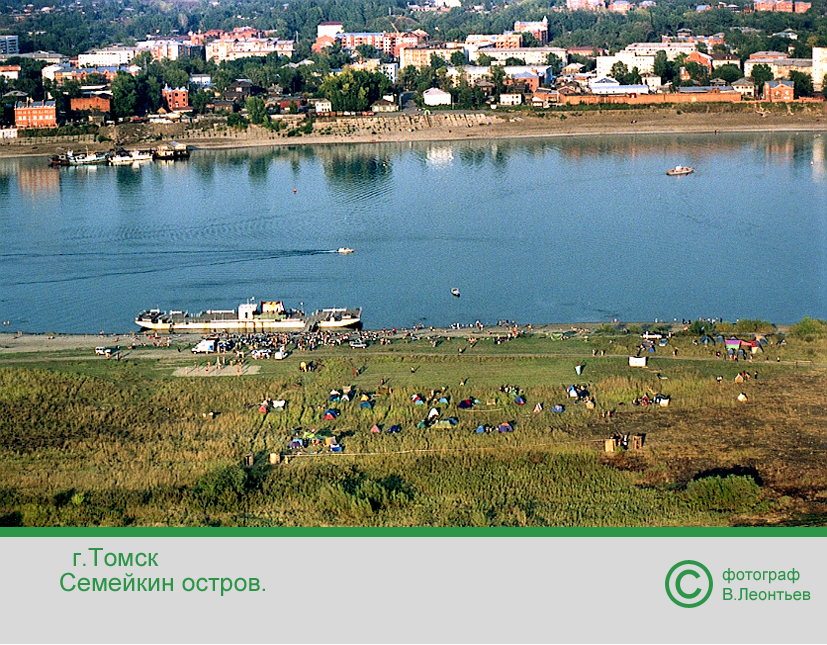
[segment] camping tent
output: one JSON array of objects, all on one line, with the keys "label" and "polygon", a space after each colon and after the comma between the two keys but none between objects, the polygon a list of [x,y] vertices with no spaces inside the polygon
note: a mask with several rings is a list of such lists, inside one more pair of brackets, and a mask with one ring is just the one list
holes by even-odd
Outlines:
[{"label": "camping tent", "polygon": [[520,406],[525,405],[526,402],[524,397],[518,395],[515,399],[515,404]]},{"label": "camping tent", "polygon": [[481,434],[486,432],[486,427],[482,425],[481,425],[476,429],[476,433]]},{"label": "camping tent", "polygon": [[362,409],[372,410],[373,405],[369,400],[366,400],[361,402],[359,406]]},{"label": "camping tent", "polygon": [[323,418],[325,420],[335,420],[339,414],[339,412],[335,409],[330,408],[325,411]]},{"label": "camping tent", "polygon": [[565,409],[563,405],[559,404],[555,404],[552,408],[552,412],[564,412]]},{"label": "camping tent", "polygon": [[506,423],[501,423],[498,427],[498,432],[502,433],[507,432],[513,432],[513,428],[510,424]]},{"label": "camping tent", "polygon": [[392,425],[387,429],[387,433],[398,433],[401,431],[401,427],[398,425]]},{"label": "camping tent", "polygon": [[372,433],[381,433],[381,429],[380,426],[374,424],[370,431]]},{"label": "camping tent", "polygon": [[433,418],[437,418],[439,415],[439,411],[435,408],[431,408],[431,409],[428,414],[428,419],[430,420]]},{"label": "camping tent", "polygon": [[463,409],[468,409],[472,407],[474,402],[470,399],[466,399],[461,401],[458,405],[458,408]]}]

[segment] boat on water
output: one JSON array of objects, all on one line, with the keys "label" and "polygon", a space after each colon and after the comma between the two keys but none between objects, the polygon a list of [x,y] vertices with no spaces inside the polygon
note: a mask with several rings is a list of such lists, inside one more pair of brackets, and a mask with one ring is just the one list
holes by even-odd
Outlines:
[{"label": "boat on water", "polygon": [[452,288],[451,291],[452,296],[456,297],[460,297],[460,292],[459,288]]},{"label": "boat on water", "polygon": [[239,332],[243,333],[310,330],[317,327],[326,329],[356,327],[361,324],[361,309],[324,309],[307,316],[303,311],[285,308],[283,301],[261,301],[256,303],[250,302],[240,304],[237,310],[209,310],[195,314],[182,311],[174,311],[163,312],[157,309],[143,311],[134,319],[137,325],[145,329],[164,332],[197,333]]},{"label": "boat on water", "polygon": [[680,165],[666,171],[666,174],[670,176],[688,175],[694,172],[694,168],[692,167],[680,166]]},{"label": "boat on water", "polygon": [[323,309],[314,313],[310,323],[320,329],[352,328],[361,326],[361,308],[354,309],[338,308],[332,308],[330,309]]},{"label": "boat on water", "polygon": [[190,151],[189,146],[175,141],[170,141],[169,143],[160,145],[154,150],[153,155],[156,160],[170,160],[187,159],[190,155]]},{"label": "boat on water", "polygon": [[153,157],[153,153],[150,151],[130,150],[132,151],[120,150],[114,155],[108,158],[111,165],[125,165],[152,161]]},{"label": "boat on water", "polygon": [[354,252],[354,249],[347,247],[339,247],[336,251],[340,254],[350,254]]},{"label": "boat on water", "polygon": [[89,153],[89,152],[78,154],[70,150],[63,154],[50,157],[49,166],[72,166],[95,165],[105,164],[108,159],[108,155],[104,153]]}]

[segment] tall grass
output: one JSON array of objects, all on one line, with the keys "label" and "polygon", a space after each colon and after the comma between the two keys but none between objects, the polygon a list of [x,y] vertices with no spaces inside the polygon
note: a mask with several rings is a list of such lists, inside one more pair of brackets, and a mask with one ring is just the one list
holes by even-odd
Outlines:
[{"label": "tall grass", "polygon": [[[779,395],[784,415],[753,414],[734,398],[744,389],[753,400],[772,392],[772,381],[801,373],[791,363],[755,362],[761,381],[735,385],[732,379],[743,366],[714,358],[714,350],[679,339],[653,356],[648,371],[628,367],[628,334],[603,336],[562,342],[535,336],[497,345],[487,338],[474,344],[456,338],[433,347],[421,341],[355,353],[348,348],[328,348],[308,354],[319,369],[300,374],[296,360],[261,362],[261,375],[241,378],[173,378],[170,371],[193,360],[174,351],[161,358],[90,361],[52,356],[40,362],[0,368],[0,524],[53,525],[529,525],[654,525],[726,523],[733,507],[703,502],[712,493],[680,492],[674,486],[691,479],[690,462],[706,468],[732,464],[743,455],[767,456],[762,437],[777,436],[759,432],[761,422],[779,428],[793,420],[820,442],[820,429],[807,425],[816,408],[801,409],[819,389],[816,376],[803,401]],[[336,435],[346,451],[341,455],[305,456],[271,468],[268,453],[284,453],[296,430],[312,428]],[[646,455],[601,459],[602,440],[618,432],[648,432]],[[349,386],[371,394],[375,407],[362,411],[356,402],[328,402],[329,391]],[[446,429],[415,427],[433,405],[460,424]],[[567,397],[565,387],[573,382],[588,387],[597,405],[591,410]],[[783,349],[788,357],[804,356],[808,347],[823,351],[819,341],[800,341],[794,335]],[[669,408],[631,406],[634,398],[659,393],[672,397]],[[475,433],[478,425],[495,426],[504,421],[513,424],[515,433]],[[258,404],[264,399],[286,399],[285,409],[261,414]],[[449,402],[416,406],[411,395],[428,396],[431,389]],[[400,434],[370,433],[372,425],[403,427]],[[528,401],[521,407],[502,386],[513,385]],[[824,479],[812,468],[809,490],[818,490]],[[469,397],[480,401],[470,410],[461,410],[457,403]],[[342,412],[335,421],[322,420],[327,406]],[[252,452],[257,464],[252,468],[241,468],[242,457]],[[806,445],[790,448],[790,455],[810,454]],[[582,377],[573,372],[575,362],[586,366]],[[550,412],[556,402],[566,406],[563,414]]]}]

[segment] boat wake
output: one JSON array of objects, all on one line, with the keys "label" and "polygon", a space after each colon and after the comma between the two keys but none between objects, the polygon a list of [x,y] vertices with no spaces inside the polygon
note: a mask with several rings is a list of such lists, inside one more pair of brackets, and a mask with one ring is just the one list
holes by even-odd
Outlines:
[{"label": "boat wake", "polygon": [[[331,253],[327,250],[294,250],[276,251],[260,249],[239,251],[235,250],[179,250],[154,252],[150,254],[138,251],[111,252],[45,253],[12,253],[0,254],[0,259],[35,258],[48,261],[54,259],[77,258],[81,264],[85,258],[94,258],[98,260],[113,261],[134,257],[150,260],[149,265],[144,267],[137,266],[129,270],[91,271],[85,266],[77,266],[82,275],[63,275],[55,278],[18,281],[8,286],[27,286],[47,284],[58,284],[132,275],[144,275],[184,269],[195,269],[291,258],[298,258]],[[152,258],[162,256],[168,260],[172,256],[179,256],[181,261],[160,263],[152,262]],[[199,258],[199,261],[187,261],[186,258]]]}]

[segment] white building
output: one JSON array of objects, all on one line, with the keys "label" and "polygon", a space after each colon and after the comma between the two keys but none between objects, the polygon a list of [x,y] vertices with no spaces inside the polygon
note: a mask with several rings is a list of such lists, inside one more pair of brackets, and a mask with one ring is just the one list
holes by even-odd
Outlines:
[{"label": "white building", "polygon": [[136,48],[119,45],[115,45],[107,48],[93,50],[78,55],[78,67],[115,67],[128,64],[137,53]]},{"label": "white building", "polygon": [[593,80],[589,82],[589,88],[593,94],[600,95],[609,95],[650,94],[648,85],[622,85],[616,79],[604,77]]},{"label": "white building", "polygon": [[422,93],[424,105],[430,106],[451,105],[452,103],[452,99],[451,94],[438,88],[431,88]]},{"label": "white building", "polygon": [[568,59],[567,52],[565,48],[547,46],[530,48],[525,47],[515,48],[500,48],[488,46],[477,49],[476,56],[471,60],[476,61],[481,54],[488,56],[497,64],[504,64],[508,58],[515,58],[523,60],[526,65],[547,65],[549,54],[554,54],[565,64]]},{"label": "white building", "polygon": [[812,73],[813,87],[815,91],[823,91],[823,81],[826,74],[827,76],[827,47],[812,47]]},{"label": "white building", "polygon": [[500,105],[511,106],[521,105],[523,97],[521,93],[501,93],[499,101]]},{"label": "white building", "polygon": [[595,74],[599,78],[611,75],[612,68],[616,63],[621,62],[626,66],[630,73],[636,67],[641,74],[654,72],[654,66],[655,56],[647,54],[638,54],[623,50],[612,56],[600,56],[596,57],[596,65]]},{"label": "white building", "polygon": [[328,21],[317,24],[317,38],[326,37],[335,38],[336,33],[343,33],[343,23],[331,21]]},{"label": "white building", "polygon": [[295,47],[295,41],[286,41],[270,38],[246,38],[242,39],[220,39],[207,44],[205,50],[206,59],[219,63],[225,60],[234,60],[249,57],[264,57],[271,53],[276,53],[282,56],[292,57]]},{"label": "white building", "polygon": [[386,76],[394,86],[397,82],[399,68],[398,63],[392,63],[382,63],[378,65],[378,70]]}]

